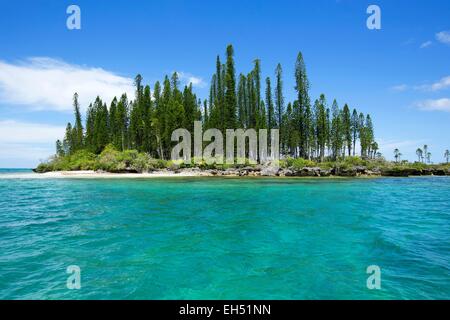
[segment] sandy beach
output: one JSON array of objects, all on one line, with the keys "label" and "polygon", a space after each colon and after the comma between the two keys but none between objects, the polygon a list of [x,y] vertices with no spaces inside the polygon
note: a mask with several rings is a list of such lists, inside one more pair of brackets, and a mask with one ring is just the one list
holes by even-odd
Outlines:
[{"label": "sandy beach", "polygon": [[189,177],[212,176],[209,172],[189,171],[191,170],[176,172],[167,170],[163,170],[146,173],[113,173],[85,170],[87,171],[58,171],[43,173],[21,173],[3,174],[0,178],[11,179],[46,179],[65,178],[88,179],[94,179],[105,178],[109,179],[114,178],[149,178],[172,177]]}]

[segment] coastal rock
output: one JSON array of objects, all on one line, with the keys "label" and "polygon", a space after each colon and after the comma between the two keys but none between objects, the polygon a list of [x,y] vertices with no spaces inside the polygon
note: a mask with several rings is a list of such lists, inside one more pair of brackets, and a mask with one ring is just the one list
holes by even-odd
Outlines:
[{"label": "coastal rock", "polygon": [[405,170],[400,170],[390,169],[386,169],[388,170],[384,170],[380,173],[384,176],[399,177],[408,177],[408,172]]},{"label": "coastal rock", "polygon": [[356,170],[357,174],[367,174],[367,168],[364,166],[355,166],[354,169]]},{"label": "coastal rock", "polygon": [[285,177],[289,177],[294,176],[294,172],[290,169],[281,169],[279,173],[279,176]]},{"label": "coastal rock", "polygon": [[224,175],[231,176],[239,176],[239,170],[238,170],[234,168],[230,168],[226,169],[223,173]]},{"label": "coastal rock", "polygon": [[321,169],[318,167],[303,167],[301,171],[301,176],[312,177],[314,176],[319,177],[321,176]]},{"label": "coastal rock", "polygon": [[381,169],[377,167],[375,168],[371,169],[373,170],[368,170],[368,174],[371,175],[381,175]]},{"label": "coastal rock", "polygon": [[280,169],[276,167],[275,167],[267,166],[269,167],[265,167],[260,171],[260,175],[263,176],[277,176],[279,173]]},{"label": "coastal rock", "polygon": [[357,176],[358,171],[354,168],[344,168],[346,169],[342,169],[336,170],[336,174],[340,176],[350,177],[354,177]]},{"label": "coastal rock", "polygon": [[443,169],[435,169],[434,173],[432,174],[439,176],[445,176],[446,174],[445,170]]}]

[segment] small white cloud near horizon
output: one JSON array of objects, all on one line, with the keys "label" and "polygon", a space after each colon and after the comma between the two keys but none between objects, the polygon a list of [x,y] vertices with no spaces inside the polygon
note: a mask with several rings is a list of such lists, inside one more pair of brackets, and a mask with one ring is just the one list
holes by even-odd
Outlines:
[{"label": "small white cloud near horizon", "polygon": [[80,105],[83,110],[98,96],[109,103],[115,96],[119,96],[125,93],[130,96],[134,95],[133,79],[120,76],[112,72],[99,68],[81,66],[67,63],[61,60],[45,57],[34,57],[15,63],[10,63],[0,60],[0,102],[16,105],[23,105],[35,110],[72,111],[72,100],[74,92],[78,92]]},{"label": "small white cloud near horizon", "polygon": [[434,83],[426,85],[417,86],[416,89],[430,91],[437,91],[445,89],[450,88],[450,76],[447,76],[440,79],[440,80]]},{"label": "small white cloud near horizon", "polygon": [[65,127],[52,125],[35,123],[12,120],[0,120],[0,167],[33,167],[37,165],[40,160],[45,160],[50,156],[55,154],[55,143],[57,139],[63,139],[65,132]]},{"label": "small white cloud near horizon", "polygon": [[450,31],[443,31],[436,33],[436,35],[435,36],[438,41],[445,44],[450,45]]},{"label": "small white cloud near horizon", "polygon": [[420,101],[415,104],[418,109],[425,111],[437,111],[450,112],[450,99],[448,98],[443,98],[439,99],[431,99]]},{"label": "small white cloud near horizon", "polygon": [[399,84],[401,85],[396,85],[391,87],[390,89],[393,91],[400,92],[406,91],[408,89],[408,85],[404,84]]},{"label": "small white cloud near horizon", "polygon": [[200,77],[195,76],[189,73],[183,72],[177,72],[180,80],[181,81],[186,85],[189,85],[191,82],[193,87],[202,88],[206,87],[206,84],[202,78]]},{"label": "small white cloud near horizon", "polygon": [[433,83],[420,85],[410,86],[406,84],[402,84],[390,87],[390,90],[400,92],[405,91],[410,88],[416,90],[427,91],[434,92],[450,88],[450,76],[446,76]]},{"label": "small white cloud near horizon", "polygon": [[386,159],[394,159],[394,150],[399,149],[401,153],[403,153],[405,159],[414,160],[413,155],[416,149],[422,146],[427,143],[427,139],[407,140],[400,140],[384,139],[380,138],[378,141],[380,151]]},{"label": "small white cloud near horizon", "polygon": [[58,139],[62,139],[65,133],[65,126],[59,126],[35,123],[17,121],[15,120],[0,120],[0,143],[43,143],[54,142]]},{"label": "small white cloud near horizon", "polygon": [[432,41],[427,41],[425,42],[420,45],[420,47],[421,49],[426,48],[432,45]]}]

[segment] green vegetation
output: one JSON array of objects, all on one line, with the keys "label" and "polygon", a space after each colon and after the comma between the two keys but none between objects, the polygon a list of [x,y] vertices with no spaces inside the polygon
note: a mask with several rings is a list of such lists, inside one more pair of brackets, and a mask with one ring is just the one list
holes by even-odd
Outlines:
[{"label": "green vegetation", "polygon": [[[51,158],[46,162],[40,164],[34,171],[41,173],[51,171],[98,170],[115,173],[122,173],[127,172],[136,173],[149,172],[162,169],[175,170],[186,168],[198,168],[204,170],[208,169],[223,170],[234,168],[252,167],[256,169],[257,165],[250,165],[247,159],[244,165],[216,164],[207,164],[203,161],[198,165],[193,157],[190,165],[182,162],[178,163],[166,160],[152,158],[147,153],[134,150],[129,150],[119,151],[112,144],[108,144],[100,154],[96,154],[85,150],[79,150],[72,154],[65,156],[55,156]],[[450,164],[431,165],[420,162],[410,163],[406,161],[398,162],[393,162],[387,161],[382,158],[372,159],[364,159],[358,156],[352,156],[333,161],[326,161],[322,162],[300,158],[287,157],[287,158],[280,160],[279,166],[283,169],[290,169],[298,172],[304,168],[318,168],[322,170],[334,170],[335,174],[340,175],[336,172],[361,170],[363,173],[366,169],[383,175],[402,176],[413,175],[450,174]]]},{"label": "green vegetation", "polygon": [[[135,77],[135,98],[131,101],[124,93],[119,99],[114,98],[109,107],[98,97],[88,106],[84,128],[76,92],[73,101],[75,122],[67,124],[65,138],[56,142],[56,155],[38,166],[37,172],[69,170],[102,170],[110,172],[143,172],[165,168],[176,169],[187,165],[167,161],[176,142],[171,142],[171,133],[182,126],[192,133],[194,121],[202,121],[203,129],[217,128],[223,131],[231,128],[280,129],[280,150],[282,154],[281,167],[297,169],[308,167],[344,170],[358,166],[391,170],[415,169],[430,162],[431,154],[426,146],[416,152],[420,163],[412,164],[402,162],[400,150],[395,150],[395,164],[384,161],[375,139],[371,116],[350,108],[346,103],[341,110],[335,99],[329,108],[324,93],[311,104],[309,93],[309,82],[302,53],[298,54],[295,66],[296,100],[285,105],[283,93],[282,65],[276,64],[274,85],[268,76],[265,80],[265,91],[261,92],[261,61],[255,58],[253,68],[249,73],[236,76],[233,47],[229,45],[226,50],[226,63],[222,63],[218,55],[216,59],[216,72],[212,76],[209,98],[202,101],[193,92],[192,83],[180,90],[179,76],[175,71],[170,78],[166,76],[162,83],[156,82],[151,93],[151,87],[143,84],[141,74]],[[198,167],[205,169],[226,169],[234,165],[208,165],[201,163]],[[445,156],[448,162],[450,152],[446,151]]]},{"label": "green vegetation", "polygon": [[88,106],[84,128],[82,121],[76,92],[73,101],[75,121],[67,124],[65,139],[56,141],[56,156],[61,157],[69,157],[82,150],[98,155],[110,144],[118,151],[135,150],[156,159],[168,159],[174,143],[170,140],[172,132],[176,129],[182,127],[193,133],[193,121],[202,121],[204,129],[215,128],[222,130],[237,128],[270,129],[280,129],[281,152],[287,156],[321,162],[340,159],[355,153],[356,139],[360,141],[360,155],[364,158],[376,158],[376,150],[371,115],[365,115],[354,109],[352,114],[347,103],[342,110],[334,99],[331,109],[327,105],[324,93],[312,105],[309,95],[309,82],[302,53],[299,53],[295,65],[295,75],[297,99],[285,105],[283,91],[282,68],[280,64],[276,65],[274,89],[270,77],[265,78],[265,95],[263,100],[261,85],[261,63],[259,59],[255,59],[253,69],[247,74],[239,73],[237,84],[233,48],[230,44],[226,50],[226,61],[223,65],[218,55],[216,59],[216,72],[212,77],[209,100],[200,101],[193,91],[192,83],[180,90],[179,76],[175,71],[169,80],[167,75],[162,83],[156,82],[151,93],[151,87],[143,84],[142,75],[137,75],[135,79],[136,94],[132,101],[124,94],[118,99],[114,97],[109,106],[98,97]]}]

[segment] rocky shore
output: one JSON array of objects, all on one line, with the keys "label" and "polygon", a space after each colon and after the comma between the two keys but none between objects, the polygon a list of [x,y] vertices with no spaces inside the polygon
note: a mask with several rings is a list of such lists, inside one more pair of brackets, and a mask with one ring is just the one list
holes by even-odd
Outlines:
[{"label": "rocky shore", "polygon": [[53,171],[34,175],[34,177],[51,178],[146,178],[169,177],[275,177],[379,177],[383,176],[394,177],[423,176],[450,176],[450,168],[433,168],[417,169],[396,167],[390,168],[368,168],[364,166],[355,166],[347,168],[335,167],[327,169],[318,167],[288,168],[281,168],[257,165],[236,168],[218,169],[208,169],[196,167],[182,168],[174,167],[163,169],[156,169],[145,172],[137,172],[129,168],[119,172],[109,172],[101,170],[94,171],[90,170],[58,171]]},{"label": "rocky shore", "polygon": [[159,172],[163,171],[192,176],[233,176],[240,177],[247,176],[254,177],[259,176],[300,177],[329,177],[333,176],[342,177],[365,177],[388,176],[396,177],[419,176],[441,176],[450,175],[450,170],[432,168],[422,169],[401,168],[383,169],[377,168],[369,169],[363,166],[357,166],[349,168],[336,168],[326,169],[318,167],[305,167],[300,169],[294,168],[281,168],[260,166],[238,168],[230,168],[222,170],[218,169],[183,168],[172,170],[166,169],[153,172]]}]

